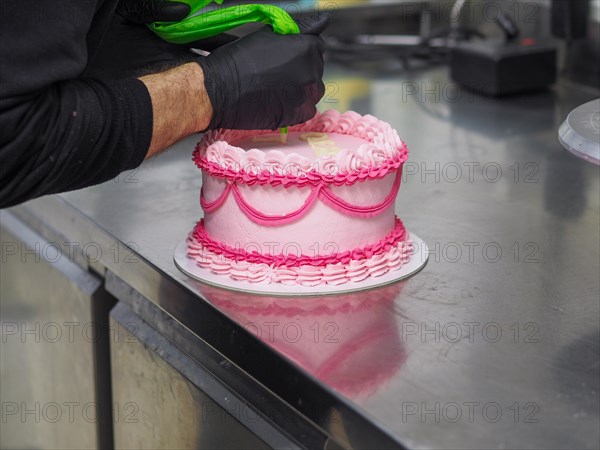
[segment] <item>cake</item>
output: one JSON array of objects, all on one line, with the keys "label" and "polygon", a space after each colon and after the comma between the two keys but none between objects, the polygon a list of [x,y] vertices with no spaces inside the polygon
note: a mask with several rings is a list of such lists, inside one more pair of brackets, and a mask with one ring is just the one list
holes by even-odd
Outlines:
[{"label": "cake", "polygon": [[401,182],[402,167],[408,156],[407,148],[390,125],[370,115],[363,116],[352,111],[341,114],[332,110],[318,114],[307,122],[290,128],[285,141],[278,132],[263,130],[250,131],[221,129],[207,132],[194,151],[193,160],[202,172],[200,202],[204,215],[188,236],[188,255],[202,268],[231,279],[253,283],[281,283],[287,285],[315,286],[323,284],[338,285],[358,282],[397,270],[411,258],[412,244],[402,222],[395,214],[395,201]]}]

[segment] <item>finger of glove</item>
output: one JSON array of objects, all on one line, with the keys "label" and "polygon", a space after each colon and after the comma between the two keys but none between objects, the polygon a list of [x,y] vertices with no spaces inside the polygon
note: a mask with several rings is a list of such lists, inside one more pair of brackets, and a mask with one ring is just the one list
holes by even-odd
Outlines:
[{"label": "finger of glove", "polygon": [[321,80],[320,79],[315,88],[312,92],[313,96],[313,100],[316,105],[323,97],[325,93],[325,85],[323,81]]},{"label": "finger of glove", "polygon": [[[305,34],[299,34],[281,35],[274,32],[270,26],[266,26],[257,31],[239,39],[240,44],[247,41],[262,38],[266,43],[277,42],[286,46],[291,45],[291,42],[300,43],[302,47],[308,45],[319,54],[319,59],[323,60],[322,56],[325,50],[325,42],[319,35]],[[286,49],[290,50],[297,47],[289,47]]]},{"label": "finger of glove", "polygon": [[325,92],[325,87],[323,82],[320,79],[319,81],[308,86],[304,86],[304,100],[303,105],[309,105],[316,106],[322,98]]},{"label": "finger of glove", "polygon": [[311,119],[316,115],[317,111],[316,105],[310,101],[307,101],[300,107],[296,110],[293,118],[289,118],[285,125],[291,126],[306,122]]},{"label": "finger of glove", "polygon": [[[325,89],[323,83],[319,81],[308,86],[302,87],[301,102],[293,105],[288,102],[283,112],[283,116],[281,119],[281,126],[285,125],[290,126],[305,122],[315,116],[317,110],[316,105],[322,97]],[[292,94],[288,94],[288,98],[292,98]]]},{"label": "finger of glove", "polygon": [[237,41],[239,37],[229,33],[221,33],[219,35],[185,44],[189,47],[207,51],[211,52],[223,46],[231,43]]},{"label": "finger of glove", "polygon": [[325,12],[304,17],[300,18],[296,22],[300,30],[300,34],[305,34],[318,35],[324,31],[329,24],[331,17],[330,13]]},{"label": "finger of glove", "polygon": [[191,9],[189,5],[183,2],[176,1],[156,0],[121,0],[117,9],[117,13],[121,15],[130,21],[137,24],[147,24],[158,21],[163,22],[177,22],[183,20],[189,14]]}]

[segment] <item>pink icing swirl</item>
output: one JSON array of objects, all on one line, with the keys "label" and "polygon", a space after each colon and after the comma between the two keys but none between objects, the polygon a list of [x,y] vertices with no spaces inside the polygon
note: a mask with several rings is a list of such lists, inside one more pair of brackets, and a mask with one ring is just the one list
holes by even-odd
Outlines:
[{"label": "pink icing swirl", "polygon": [[259,263],[252,263],[248,261],[238,261],[228,258],[222,254],[215,254],[201,244],[195,237],[195,233],[190,233],[188,240],[188,256],[196,261],[200,267],[207,268],[218,275],[226,275],[237,281],[276,283],[287,285],[315,286],[324,284],[335,285],[361,281],[369,277],[379,277],[390,271],[396,270],[409,261],[414,249],[412,242],[404,240],[388,247],[383,253],[375,254],[361,260],[351,259],[345,263],[340,261],[319,266],[310,265],[286,266],[277,266],[273,264]]},{"label": "pink icing swirl", "polygon": [[287,154],[277,150],[263,152],[257,149],[245,150],[230,144],[257,135],[270,133],[270,130],[231,130],[225,129],[208,131],[198,144],[193,154],[193,160],[199,168],[211,175],[225,178],[250,185],[263,184],[290,186],[320,185],[343,185],[370,178],[381,178],[389,172],[400,168],[407,158],[408,150],[395,131],[388,123],[381,121],[370,115],[363,116],[351,111],[341,114],[333,109],[319,114],[307,122],[290,127],[290,131],[318,131],[350,135],[366,140],[366,143],[351,151],[343,151],[334,156],[326,156],[313,162],[306,158],[293,153]]},{"label": "pink icing swirl", "polygon": [[[396,216],[394,229],[377,243],[342,252],[336,252],[325,255],[311,255],[281,254],[273,255],[266,253],[260,253],[255,250],[249,252],[241,248],[235,248],[224,243],[216,241],[209,237],[204,226],[203,220],[199,221],[191,233],[188,242],[195,242],[205,250],[215,255],[221,255],[226,259],[238,263],[244,262],[256,264],[264,264],[275,267],[288,267],[286,268],[305,266],[323,267],[333,265],[337,263],[350,264],[354,261],[360,261],[375,257],[388,251],[394,246],[406,240],[407,233],[400,219]],[[329,272],[330,277],[335,277],[335,272]],[[362,275],[357,273],[356,277]]]}]

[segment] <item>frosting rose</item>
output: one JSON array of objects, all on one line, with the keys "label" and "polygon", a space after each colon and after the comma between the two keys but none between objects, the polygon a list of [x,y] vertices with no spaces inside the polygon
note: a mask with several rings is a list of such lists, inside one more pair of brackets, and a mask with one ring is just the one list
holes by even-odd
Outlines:
[{"label": "frosting rose", "polygon": [[[351,260],[346,263],[336,262],[323,266],[303,265],[296,267],[277,267],[262,263],[257,264],[246,261],[235,261],[217,257],[195,240],[192,233],[188,238],[188,256],[194,260],[200,267],[207,268],[217,274],[230,277],[235,280],[256,283],[262,282],[289,285],[315,286],[327,284],[336,285],[362,281],[369,277],[379,277],[393,270],[397,270],[404,264],[409,261],[412,253],[412,243],[404,241],[390,247],[388,251],[362,260]],[[208,257],[200,259],[199,255],[205,255]]]}]

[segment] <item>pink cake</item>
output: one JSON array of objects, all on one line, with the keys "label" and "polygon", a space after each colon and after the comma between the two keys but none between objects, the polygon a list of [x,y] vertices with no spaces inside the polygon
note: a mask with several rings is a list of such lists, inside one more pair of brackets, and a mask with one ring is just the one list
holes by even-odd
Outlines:
[{"label": "pink cake", "polygon": [[310,285],[355,283],[399,269],[409,258],[413,248],[403,224],[395,214],[394,203],[400,186],[402,166],[407,157],[407,148],[390,125],[369,115],[362,116],[354,112],[339,113],[331,110],[316,116],[306,123],[291,127],[285,143],[281,142],[279,133],[270,131],[215,130],[207,133],[194,151],[194,162],[202,170],[203,178],[200,202],[205,214],[188,237],[188,254],[199,266],[226,277],[251,282]]}]

